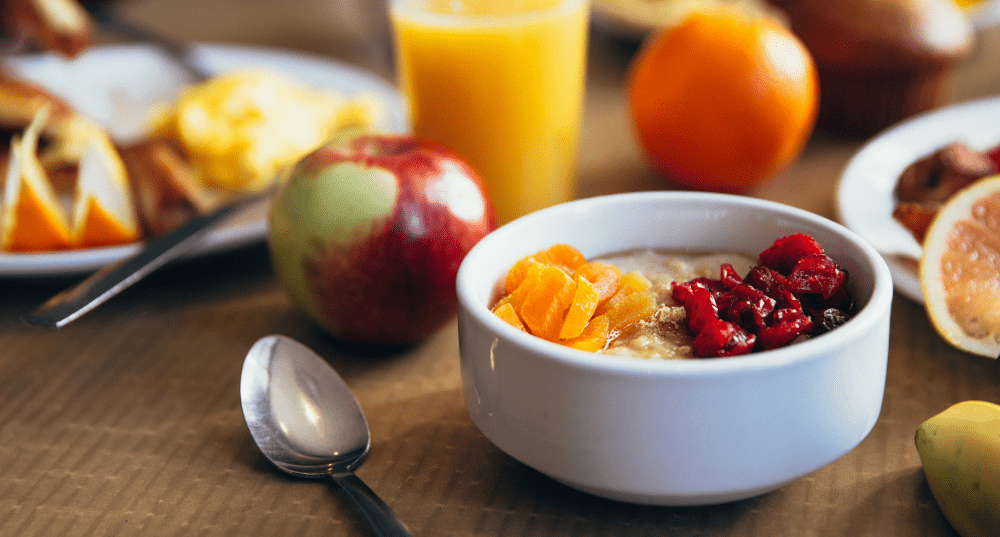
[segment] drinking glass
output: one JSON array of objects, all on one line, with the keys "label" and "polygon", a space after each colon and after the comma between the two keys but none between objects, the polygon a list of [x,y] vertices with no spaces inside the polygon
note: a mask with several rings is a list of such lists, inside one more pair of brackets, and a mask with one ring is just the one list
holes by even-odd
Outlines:
[{"label": "drinking glass", "polygon": [[391,0],[390,6],[400,87],[409,101],[414,135],[443,143],[458,152],[482,177],[492,200],[499,224],[534,211],[574,197],[577,148],[584,96],[589,5],[586,0]]}]

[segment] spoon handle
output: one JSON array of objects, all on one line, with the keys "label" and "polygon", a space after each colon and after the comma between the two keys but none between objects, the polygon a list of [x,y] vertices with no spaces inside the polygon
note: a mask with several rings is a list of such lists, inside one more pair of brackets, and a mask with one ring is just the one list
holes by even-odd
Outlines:
[{"label": "spoon handle", "polygon": [[404,536],[412,537],[412,534],[406,526],[395,514],[387,504],[380,498],[359,478],[352,471],[344,474],[331,475],[332,479],[347,493],[361,511],[364,517],[376,534],[381,537]]}]

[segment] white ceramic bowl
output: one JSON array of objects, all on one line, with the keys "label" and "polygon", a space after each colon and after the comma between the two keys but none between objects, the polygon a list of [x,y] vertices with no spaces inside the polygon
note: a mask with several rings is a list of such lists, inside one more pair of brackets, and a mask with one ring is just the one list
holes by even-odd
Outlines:
[{"label": "white ceramic bowl", "polygon": [[[484,238],[464,259],[457,278],[462,382],[467,409],[481,433],[510,456],[569,486],[604,497],[638,503],[666,505],[712,504],[752,497],[780,487],[835,461],[858,445],[872,429],[880,413],[886,374],[892,282],[887,266],[875,250],[849,230],[829,220],[795,208],[747,197],[685,192],[645,192],[589,198],[548,208],[511,222]],[[835,261],[850,272],[850,284],[861,310],[848,323],[828,333],[789,347],[740,357],[662,361],[602,355],[566,348],[520,332],[492,314],[489,307],[507,269],[518,259],[560,242],[576,246],[587,258],[637,248],[683,251],[759,253],[778,238],[798,231],[813,235]]]}]

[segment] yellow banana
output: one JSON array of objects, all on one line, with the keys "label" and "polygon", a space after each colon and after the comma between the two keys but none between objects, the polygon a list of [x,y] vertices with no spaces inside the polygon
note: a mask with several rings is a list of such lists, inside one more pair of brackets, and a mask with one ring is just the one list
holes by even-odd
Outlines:
[{"label": "yellow banana", "polygon": [[1000,405],[983,401],[966,401],[954,405],[920,425],[916,432],[915,441],[930,489],[943,513],[956,531],[963,537],[1000,537]]}]

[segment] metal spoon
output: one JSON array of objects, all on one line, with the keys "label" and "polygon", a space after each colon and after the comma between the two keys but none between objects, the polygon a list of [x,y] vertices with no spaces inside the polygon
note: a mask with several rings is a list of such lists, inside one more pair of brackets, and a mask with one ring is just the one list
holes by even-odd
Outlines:
[{"label": "metal spoon", "polygon": [[250,432],[263,454],[278,468],[292,475],[311,478],[330,477],[349,495],[378,536],[412,536],[405,525],[379,497],[353,472],[368,452],[370,441],[370,434],[363,412],[347,386],[335,371],[311,349],[287,337],[272,335],[258,340],[249,351],[243,366],[240,389],[243,413]]}]

